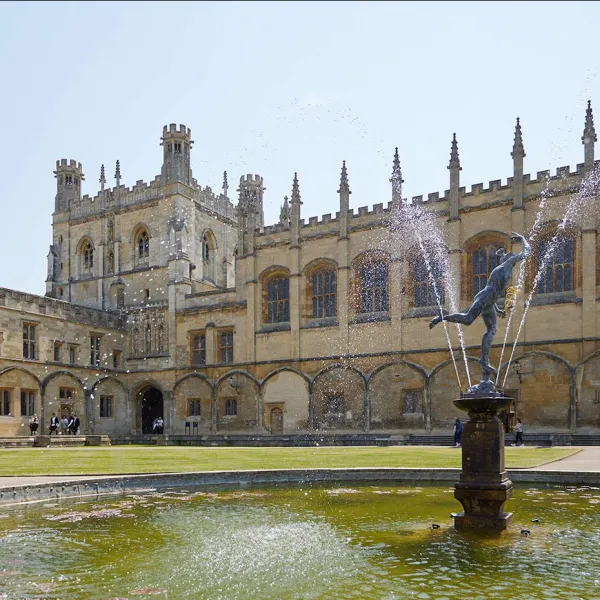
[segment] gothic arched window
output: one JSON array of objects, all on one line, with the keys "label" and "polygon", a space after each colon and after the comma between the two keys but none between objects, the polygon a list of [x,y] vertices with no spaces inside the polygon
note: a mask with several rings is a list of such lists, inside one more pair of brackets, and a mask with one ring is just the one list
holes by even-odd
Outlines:
[{"label": "gothic arched window", "polygon": [[500,246],[491,245],[489,246],[481,247],[474,250],[472,254],[472,277],[473,297],[486,286],[489,275],[498,264],[498,257],[496,253]]},{"label": "gothic arched window", "polygon": [[311,281],[312,285],[312,318],[316,319],[320,318],[335,317],[337,313],[336,308],[337,293],[336,284],[336,271],[330,268],[320,268],[312,273]]},{"label": "gothic arched window", "polygon": [[94,266],[94,250],[90,241],[85,239],[81,247],[81,268],[82,274],[90,275]]},{"label": "gothic arched window", "polygon": [[359,302],[358,312],[363,313],[388,312],[388,261],[375,259],[364,262],[359,268],[360,304]]},{"label": "gothic arched window", "polygon": [[423,307],[436,306],[438,303],[438,294],[440,303],[444,304],[444,291],[442,269],[435,263],[430,263],[431,275],[424,257],[419,255],[412,261],[411,272],[413,283],[414,294],[413,303],[414,307]]},{"label": "gothic arched window", "polygon": [[266,284],[267,308],[267,323],[285,323],[289,322],[289,280],[287,276],[278,275],[274,276],[267,280]]},{"label": "gothic arched window", "polygon": [[574,263],[575,255],[574,248],[575,244],[572,238],[568,236],[557,238],[552,244],[552,239],[547,238],[539,241],[536,248],[537,252],[537,262],[538,270],[542,269],[537,288],[537,293],[541,294],[574,290]]},{"label": "gothic arched window", "polygon": [[138,259],[143,260],[149,257],[149,238],[148,234],[146,230],[142,230],[138,235],[137,244],[137,255]]}]

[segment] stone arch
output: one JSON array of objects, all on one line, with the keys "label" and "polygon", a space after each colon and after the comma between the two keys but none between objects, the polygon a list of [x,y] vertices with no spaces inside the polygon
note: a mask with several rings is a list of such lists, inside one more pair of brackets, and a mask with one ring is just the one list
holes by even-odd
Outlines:
[{"label": "stone arch", "polygon": [[120,386],[125,393],[129,391],[126,385],[116,377],[109,375],[102,377],[95,382],[89,390],[93,393],[97,389],[99,385],[108,380],[113,381]]},{"label": "stone arch", "polygon": [[117,378],[109,375],[98,379],[90,389],[90,403],[92,414],[90,418],[92,433],[97,434],[130,435],[131,431],[130,418],[129,390],[125,384]]},{"label": "stone arch", "polygon": [[138,433],[145,434],[149,434],[153,433],[152,424],[155,418],[162,417],[165,421],[168,415],[165,410],[165,391],[162,385],[153,379],[145,379],[138,382],[132,387],[131,398],[133,404],[132,419],[131,427]]},{"label": "stone arch", "polygon": [[147,224],[143,222],[139,222],[132,228],[129,240],[130,244],[134,245],[139,234],[143,231],[147,233],[149,238],[152,238],[153,236],[151,229]]},{"label": "stone arch", "polygon": [[301,317],[304,321],[316,318],[335,318],[337,314],[338,295],[337,288],[337,281],[338,263],[331,258],[320,257],[309,262],[302,270]]},{"label": "stone arch", "polygon": [[[78,416],[80,420],[80,431],[85,434],[90,432],[90,415],[86,405],[86,392],[87,388],[84,382],[67,370],[59,370],[46,377],[42,383],[43,399],[42,413],[46,422],[54,411],[59,417],[74,415]],[[42,423],[42,430],[46,429],[47,423]]]},{"label": "stone arch", "polygon": [[33,373],[22,367],[18,366],[10,366],[0,370],[0,377],[9,372],[14,371],[19,371],[33,378],[41,391],[42,387],[42,381]]},{"label": "stone arch", "polygon": [[278,414],[277,425],[279,425],[279,418],[283,419],[281,433],[295,433],[309,429],[310,379],[306,375],[294,369],[287,367],[283,367],[268,374],[262,382],[263,412],[263,422],[266,430],[274,432],[275,423],[272,418],[273,411],[282,410],[282,415]]},{"label": "stone arch", "polygon": [[42,385],[42,389],[44,393],[49,383],[55,378],[61,376],[67,376],[71,378],[76,381],[79,386],[84,390],[86,386],[82,380],[81,380],[72,373],[68,371],[64,370],[59,370],[61,371],[56,371],[50,374],[43,380]]},{"label": "stone arch", "polygon": [[218,431],[257,431],[260,422],[259,399],[261,387],[260,382],[246,371],[237,369],[228,372],[218,379],[215,385],[217,427]]},{"label": "stone arch", "polygon": [[378,367],[370,375],[368,379],[368,391],[370,407],[371,429],[424,429],[426,425],[427,404],[426,399],[426,387],[427,377],[423,368],[413,363],[405,361],[395,361]]},{"label": "stone arch", "polygon": [[[521,369],[520,376],[514,369],[510,368],[505,389],[516,392],[515,405],[515,417],[521,418],[528,430],[547,431],[565,430],[569,428],[571,420],[571,400],[574,390],[572,373],[575,371],[565,359],[552,353],[543,351],[532,351],[520,354],[513,359],[512,364],[519,362]],[[501,375],[503,380],[506,367],[505,363]]]},{"label": "stone arch", "polygon": [[291,367],[284,366],[275,370],[271,372],[262,380],[261,385],[264,389],[265,384],[274,376],[282,372],[287,371],[291,372],[299,376],[307,382],[309,386],[312,384],[311,378],[301,371],[298,370]]},{"label": "stone arch", "polygon": [[[469,386],[463,357],[459,352],[455,352],[456,365],[460,376],[461,385],[458,384],[454,365],[451,358],[444,361],[436,366],[431,372],[428,379],[430,400],[430,419],[432,428],[443,429],[451,429],[456,418],[465,419],[466,415],[454,406],[453,401],[459,397],[460,392],[464,391]],[[479,381],[481,369],[478,358],[466,356],[473,385]]]},{"label": "stone arch", "polygon": [[507,253],[511,247],[510,237],[504,232],[493,230],[486,230],[477,233],[466,240],[463,245],[463,251],[461,257],[461,266],[463,286],[462,291],[463,301],[472,301],[474,294],[484,286],[491,271],[498,264],[495,253],[498,248],[503,248]]},{"label": "stone arch", "polygon": [[[369,249],[358,254],[351,261],[351,275],[349,285],[349,306],[352,313],[359,314],[382,313],[390,312],[390,272],[391,262],[389,253],[380,249]],[[365,286],[361,279],[369,280],[369,285]]]},{"label": "stone arch", "polygon": [[335,430],[350,430],[363,429],[367,424],[366,387],[366,377],[361,371],[348,365],[335,364],[329,366],[317,373],[313,379],[312,394],[312,403],[314,424],[317,428]]},{"label": "stone arch", "polygon": [[[200,373],[190,373],[178,379],[173,388],[173,398],[175,410],[175,421],[172,425],[172,432],[177,433],[205,434],[210,432],[212,420],[212,409],[214,390],[212,382]],[[185,426],[189,422],[189,431]]]},{"label": "stone arch", "polygon": [[28,424],[30,417],[36,414],[40,422],[40,433],[43,428],[41,396],[41,383],[38,377],[26,369],[18,366],[11,366],[0,371],[0,388],[3,392],[0,401],[4,403],[4,392],[8,392],[9,409],[7,413],[3,410],[3,417],[0,424],[0,436],[9,436],[30,435]]},{"label": "stone arch", "polygon": [[576,418],[577,427],[586,430],[596,430],[600,429],[600,350],[597,350],[583,359],[577,366],[575,375],[577,396],[576,413]]}]

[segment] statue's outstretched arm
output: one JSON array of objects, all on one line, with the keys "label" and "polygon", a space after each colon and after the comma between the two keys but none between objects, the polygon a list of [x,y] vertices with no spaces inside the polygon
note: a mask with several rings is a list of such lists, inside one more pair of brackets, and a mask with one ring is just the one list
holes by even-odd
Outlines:
[{"label": "statue's outstretched arm", "polygon": [[515,232],[512,232],[511,241],[521,241],[523,245],[523,250],[516,256],[516,260],[522,260],[526,258],[531,255],[531,248],[524,236]]}]

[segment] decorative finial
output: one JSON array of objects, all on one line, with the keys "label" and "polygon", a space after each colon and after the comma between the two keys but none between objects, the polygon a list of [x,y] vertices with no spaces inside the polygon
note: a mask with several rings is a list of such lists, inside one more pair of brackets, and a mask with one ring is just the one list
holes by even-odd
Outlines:
[{"label": "decorative finial", "polygon": [[349,188],[349,184],[347,170],[345,160],[343,162],[341,173],[340,186],[337,193],[345,193],[350,194],[351,192]]},{"label": "decorative finial", "polygon": [[223,176],[223,195],[227,197],[228,189],[228,182],[227,173],[228,172],[224,171]]},{"label": "decorative finial", "polygon": [[392,174],[390,180],[389,180],[392,184],[392,201],[397,202],[401,202],[402,198],[402,183],[404,183],[402,176],[400,162],[399,157],[398,148],[396,146],[393,161],[393,165]]},{"label": "decorative finial", "polygon": [[593,114],[591,106],[591,100],[588,100],[586,114],[585,125],[583,134],[582,139],[583,145],[598,141],[597,138],[594,126],[593,118]]},{"label": "decorative finial", "polygon": [[457,169],[461,170],[459,156],[458,151],[458,147],[456,137],[456,133],[454,133],[451,148],[450,160],[448,168],[451,169]]},{"label": "decorative finial", "polygon": [[115,178],[117,182],[117,186],[121,185],[120,184],[121,177],[120,164],[119,159],[118,161],[117,159],[116,164]]},{"label": "decorative finial", "polygon": [[302,204],[300,195],[298,178],[297,177],[297,173],[295,173],[293,183],[291,200],[291,204],[296,204],[294,203]]},{"label": "decorative finial", "polygon": [[526,156],[523,143],[521,127],[520,120],[517,116],[513,149],[511,156],[513,158],[522,158]]},{"label": "decorative finial", "polygon": [[284,196],[284,202],[281,208],[279,222],[281,225],[288,226],[290,221],[290,210],[288,200],[288,196]]},{"label": "decorative finial", "polygon": [[101,166],[101,170],[99,182],[103,187],[106,182],[105,173],[105,167],[103,163]]}]

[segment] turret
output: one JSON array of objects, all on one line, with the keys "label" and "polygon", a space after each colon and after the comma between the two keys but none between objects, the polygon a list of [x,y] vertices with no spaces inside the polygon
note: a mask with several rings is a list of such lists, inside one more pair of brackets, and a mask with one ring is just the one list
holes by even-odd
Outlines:
[{"label": "turret", "polygon": [[264,227],[263,197],[265,192],[263,176],[248,174],[240,178],[239,193],[239,197],[244,206],[243,207],[249,217],[253,212],[254,216],[255,227]]},{"label": "turret", "polygon": [[513,209],[521,209],[523,206],[523,160],[526,155],[525,153],[521,130],[520,119],[517,118],[515,130],[515,133],[513,149],[511,156],[513,159]]},{"label": "turret", "polygon": [[348,176],[345,160],[343,162],[340,179],[340,185],[338,191],[340,204],[339,231],[339,237],[343,239],[347,238],[348,232],[348,222],[349,198],[351,193],[349,185]]},{"label": "turret", "polygon": [[588,99],[586,114],[585,125],[582,140],[584,147],[584,166],[586,171],[590,171],[594,165],[594,145],[597,140],[597,136],[595,130],[591,105],[591,101]]},{"label": "turret", "polygon": [[301,203],[302,205],[297,174],[295,172],[294,177],[291,197],[290,210],[291,247],[292,248],[299,246],[300,227]]},{"label": "turret", "polygon": [[402,186],[403,182],[398,150],[396,146],[393,161],[393,165],[392,174],[390,180],[392,187],[392,202],[399,206],[402,201]]},{"label": "turret", "polygon": [[460,175],[461,168],[460,163],[456,135],[454,132],[451,147],[450,161],[448,168],[450,172],[450,185],[449,208],[449,220],[455,220],[459,218],[459,197]]},{"label": "turret", "polygon": [[191,130],[184,125],[179,125],[179,129],[174,123],[163,127],[163,134],[161,138],[161,144],[163,147],[163,162],[161,174],[163,184],[168,184],[178,182],[188,185],[192,185],[192,175],[190,159],[190,153],[193,142],[191,139]]},{"label": "turret", "polygon": [[56,170],[54,174],[57,180],[57,192],[55,200],[55,212],[61,212],[70,210],[71,203],[81,199],[81,182],[85,179],[82,170],[82,165],[74,160],[61,159],[56,161]]}]

